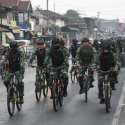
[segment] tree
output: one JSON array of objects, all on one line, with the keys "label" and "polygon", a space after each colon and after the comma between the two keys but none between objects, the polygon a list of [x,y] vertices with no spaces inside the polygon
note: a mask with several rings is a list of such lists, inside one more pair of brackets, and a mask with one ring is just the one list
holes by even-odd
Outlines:
[{"label": "tree", "polygon": [[67,11],[65,15],[65,17],[72,19],[79,19],[80,17],[79,13],[75,10],[70,9],[70,10]]}]

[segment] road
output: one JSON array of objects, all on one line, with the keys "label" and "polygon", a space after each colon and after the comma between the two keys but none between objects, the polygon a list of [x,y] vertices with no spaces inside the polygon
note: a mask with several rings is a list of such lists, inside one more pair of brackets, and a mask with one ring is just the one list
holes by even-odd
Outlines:
[{"label": "road", "polygon": [[125,69],[122,69],[119,76],[119,84],[117,85],[117,89],[114,93],[113,91],[112,102],[112,106],[111,113],[106,115],[105,110],[105,105],[101,105],[99,104],[97,87],[97,78],[94,83],[95,87],[89,91],[89,99],[87,105],[84,101],[84,95],[78,95],[79,87],[77,83],[75,84],[69,83],[68,90],[68,96],[64,101],[64,105],[62,109],[55,113],[53,110],[52,104],[52,100],[49,99],[49,97],[46,99],[42,99],[40,103],[37,103],[34,94],[34,89],[35,73],[35,69],[28,68],[26,69],[25,78],[25,95],[23,108],[21,112],[17,112],[13,118],[10,118],[7,111],[6,100],[6,91],[1,81],[0,82],[0,125],[111,125],[119,100],[121,93],[122,87],[125,80],[124,73],[125,75]]}]

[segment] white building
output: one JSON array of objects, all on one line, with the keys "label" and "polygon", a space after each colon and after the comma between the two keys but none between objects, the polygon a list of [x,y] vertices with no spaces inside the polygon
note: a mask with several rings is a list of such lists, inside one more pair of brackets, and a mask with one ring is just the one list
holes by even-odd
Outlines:
[{"label": "white building", "polygon": [[52,30],[53,33],[55,31],[53,31],[54,29],[55,28],[60,28],[64,26],[65,26],[65,21],[63,16],[54,12],[45,10],[37,10],[33,12],[31,21],[32,25],[32,30],[39,32],[46,32],[46,29],[50,28],[48,29]]}]

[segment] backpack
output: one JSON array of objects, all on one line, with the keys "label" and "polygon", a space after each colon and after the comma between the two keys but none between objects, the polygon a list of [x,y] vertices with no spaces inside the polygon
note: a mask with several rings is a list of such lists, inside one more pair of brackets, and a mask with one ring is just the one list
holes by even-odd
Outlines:
[{"label": "backpack", "polygon": [[20,55],[19,51],[13,52],[11,51],[9,54],[10,61],[13,65],[18,64],[20,64],[20,59],[21,61],[20,56]]},{"label": "backpack", "polygon": [[37,50],[36,52],[37,58],[37,64],[38,66],[42,66],[44,62],[45,58],[45,53],[46,53],[44,49],[42,52],[41,52]]},{"label": "backpack", "polygon": [[58,50],[52,50],[51,55],[52,61],[52,65],[55,67],[62,66],[64,62],[64,55],[62,50],[60,49],[56,49]]},{"label": "backpack", "polygon": [[9,64],[9,66],[10,70],[15,71],[19,70],[20,68],[21,56],[19,51],[13,51],[15,52],[11,51],[10,50],[8,58]]},{"label": "backpack", "polygon": [[84,45],[82,46],[81,47],[79,51],[78,55],[80,59],[83,64],[90,64],[92,62],[93,56],[93,50],[92,46]]}]

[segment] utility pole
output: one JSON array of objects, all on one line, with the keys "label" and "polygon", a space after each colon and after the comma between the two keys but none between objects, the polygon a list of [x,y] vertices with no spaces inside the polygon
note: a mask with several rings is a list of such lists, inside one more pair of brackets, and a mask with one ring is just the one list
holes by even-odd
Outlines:
[{"label": "utility pole", "polygon": [[47,12],[49,9],[49,0],[47,0]]},{"label": "utility pole", "polygon": [[49,10],[48,12],[49,8],[49,0],[46,1],[47,9],[47,31],[48,33],[49,25]]},{"label": "utility pole", "polygon": [[56,10],[56,5],[55,0],[54,1],[53,5],[54,13]]},{"label": "utility pole", "polygon": [[[55,25],[54,28],[54,34],[56,37],[56,15],[54,15],[55,24],[53,25]],[[53,5],[54,13],[56,12],[56,7],[55,0],[54,1]]]},{"label": "utility pole", "polygon": [[101,14],[98,10],[97,15],[97,29],[96,36],[96,40],[98,37],[99,32],[100,34],[100,14]]}]

